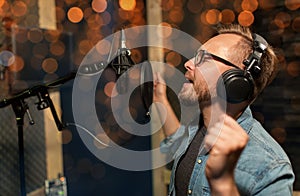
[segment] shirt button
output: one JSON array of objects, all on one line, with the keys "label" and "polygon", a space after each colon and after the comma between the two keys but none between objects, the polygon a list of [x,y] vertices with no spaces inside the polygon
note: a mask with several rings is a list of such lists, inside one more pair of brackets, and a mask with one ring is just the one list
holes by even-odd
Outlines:
[{"label": "shirt button", "polygon": [[200,159],[199,158],[197,162],[200,164],[202,163],[202,160]]},{"label": "shirt button", "polygon": [[192,190],[189,189],[188,192],[189,195],[192,194]]}]

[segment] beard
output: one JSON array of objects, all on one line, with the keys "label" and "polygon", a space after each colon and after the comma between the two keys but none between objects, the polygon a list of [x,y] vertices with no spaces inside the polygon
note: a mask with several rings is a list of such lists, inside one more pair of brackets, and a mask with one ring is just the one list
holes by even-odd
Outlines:
[{"label": "beard", "polygon": [[179,100],[185,105],[187,106],[191,106],[197,104],[201,102],[210,101],[212,96],[210,92],[205,85],[194,85],[191,83],[188,83],[184,84],[181,90],[178,95]]},{"label": "beard", "polygon": [[198,96],[192,84],[190,83],[185,83],[182,88],[178,95],[179,100],[185,105],[187,106],[191,106],[197,104],[198,102]]}]

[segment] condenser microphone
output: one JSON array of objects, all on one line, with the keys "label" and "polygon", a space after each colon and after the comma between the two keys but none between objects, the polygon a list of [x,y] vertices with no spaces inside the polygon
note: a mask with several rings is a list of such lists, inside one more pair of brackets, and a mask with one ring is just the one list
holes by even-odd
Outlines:
[{"label": "condenser microphone", "polygon": [[116,74],[118,82],[117,80],[117,83],[116,88],[118,92],[118,93],[123,94],[127,92],[129,83],[129,76],[127,70],[129,69],[135,64],[131,57],[131,52],[126,46],[126,39],[124,30],[122,28],[121,33],[120,40],[120,44],[115,57],[110,63],[110,65],[114,70]]},{"label": "condenser microphone", "polygon": [[8,67],[14,63],[15,59],[15,57],[13,53],[7,50],[5,50],[0,52],[0,80],[5,80],[5,74],[7,68],[8,70]]}]

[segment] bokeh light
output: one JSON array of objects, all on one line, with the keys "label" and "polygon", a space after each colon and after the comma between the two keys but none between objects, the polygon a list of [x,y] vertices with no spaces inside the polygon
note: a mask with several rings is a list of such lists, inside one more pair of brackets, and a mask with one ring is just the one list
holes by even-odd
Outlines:
[{"label": "bokeh light", "polygon": [[2,7],[6,1],[7,0],[0,0],[0,7]]},{"label": "bokeh light", "polygon": [[65,20],[65,14],[66,16],[65,10],[61,7],[56,6],[55,10],[56,12],[56,18],[57,22],[63,22],[64,18]]},{"label": "bokeh light", "polygon": [[171,22],[176,23],[181,23],[183,21],[184,17],[184,13],[182,9],[172,9],[169,13],[169,18]]},{"label": "bokeh light", "polygon": [[298,16],[294,18],[292,22],[292,29],[296,32],[300,32],[300,16]]},{"label": "bokeh light", "polygon": [[35,29],[31,29],[28,33],[27,35],[28,39],[29,40],[34,43],[38,43],[42,41],[43,39],[43,34],[41,30],[42,29],[33,28]]},{"label": "bokeh light", "polygon": [[300,75],[300,62],[298,61],[293,61],[289,63],[288,64],[286,70],[289,75],[293,77],[296,77]]},{"label": "bokeh light", "polygon": [[168,38],[172,33],[172,27],[169,23],[165,22],[161,22],[159,26],[163,26],[165,28],[158,28],[158,32],[157,30],[158,37],[159,36],[164,39]]},{"label": "bokeh light", "polygon": [[242,11],[238,16],[238,20],[239,24],[243,26],[248,27],[253,24],[254,20],[254,16],[253,16],[252,12],[248,11]]},{"label": "bokeh light", "polygon": [[261,0],[257,1],[259,2],[259,7],[266,10],[270,10],[274,8],[275,7],[277,3],[276,4],[276,0]]},{"label": "bokeh light", "polygon": [[174,66],[179,66],[180,62],[181,64],[182,59],[180,55],[177,53],[172,51],[170,52],[166,55],[166,60],[167,64]]},{"label": "bokeh light", "polygon": [[68,18],[71,22],[76,23],[80,22],[83,18],[83,11],[78,7],[73,7],[69,9],[67,13]]},{"label": "bokeh light", "polygon": [[24,67],[24,62],[23,58],[19,56],[15,56],[15,60],[14,60],[13,64],[12,64],[9,66],[9,70],[13,72],[17,72],[21,71]]},{"label": "bokeh light", "polygon": [[220,16],[220,11],[216,9],[211,9],[207,11],[205,17],[207,23],[212,25],[213,24],[217,24],[219,22],[221,18],[220,19],[221,14]]},{"label": "bokeh light", "polygon": [[88,53],[92,48],[93,47],[92,43],[88,40],[83,40],[81,41],[80,41],[79,45],[79,49],[80,53],[84,55]]},{"label": "bokeh light", "polygon": [[71,142],[72,140],[72,138],[73,136],[71,131],[67,129],[66,129],[62,131],[62,141],[61,139],[62,143],[63,144],[67,144]]},{"label": "bokeh light", "polygon": [[104,12],[107,8],[107,1],[105,0],[93,0],[91,5],[93,10],[98,13],[100,13]]},{"label": "bokeh light", "polygon": [[11,11],[13,15],[19,17],[24,16],[27,12],[27,4],[26,6],[25,2],[21,1],[14,1],[13,5],[12,3]]},{"label": "bokeh light", "polygon": [[98,43],[95,47],[95,48],[99,54],[104,55],[105,55],[109,54],[111,46],[111,45],[110,41],[106,40],[107,39],[103,39],[103,41],[102,39],[99,45]]},{"label": "bokeh light", "polygon": [[298,0],[285,0],[285,6],[290,10],[298,10],[296,9],[300,8],[300,1]]},{"label": "bokeh light", "polygon": [[284,28],[288,27],[290,25],[291,21],[291,17],[288,13],[284,12],[280,12],[278,13],[277,13],[275,17],[274,22],[278,27],[283,29]]},{"label": "bokeh light", "polygon": [[136,6],[136,0],[119,0],[119,6],[124,10],[131,11],[129,10],[134,10],[134,9]]},{"label": "bokeh light", "polygon": [[140,50],[138,49],[132,49],[131,52],[131,57],[134,62],[137,63],[141,62],[143,58],[143,56]]},{"label": "bokeh light", "polygon": [[161,7],[163,11],[167,11],[171,10],[174,6],[175,0],[164,0],[166,1],[161,1]]},{"label": "bokeh light", "polygon": [[232,10],[228,9],[225,9],[221,11],[221,22],[224,24],[229,24],[234,22],[235,18],[235,14]]},{"label": "bokeh light", "polygon": [[243,0],[241,6],[243,10],[248,10],[246,11],[254,12],[258,7],[258,1],[256,0]]},{"label": "bokeh light", "polygon": [[57,60],[56,60],[53,58],[46,58],[42,63],[42,67],[45,72],[48,73],[53,73],[58,69],[58,65]]},{"label": "bokeh light", "polygon": [[54,42],[50,44],[50,51],[53,55],[58,56],[62,56],[64,54],[65,50],[65,46],[63,42],[59,41],[55,42]]},{"label": "bokeh light", "polygon": [[195,14],[196,13],[200,13],[203,8],[203,1],[195,0],[188,0],[187,4],[187,8],[190,12]]},{"label": "bokeh light", "polygon": [[106,96],[111,97],[113,97],[117,95],[118,94],[115,87],[116,83],[114,82],[109,82],[105,85],[104,90],[104,94],[105,92]]}]

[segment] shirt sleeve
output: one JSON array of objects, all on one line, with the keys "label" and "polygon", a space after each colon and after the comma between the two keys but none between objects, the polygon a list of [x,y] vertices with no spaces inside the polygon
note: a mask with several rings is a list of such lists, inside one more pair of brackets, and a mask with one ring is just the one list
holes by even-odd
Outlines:
[{"label": "shirt sleeve", "polygon": [[289,163],[284,162],[280,164],[275,164],[277,165],[273,168],[269,168],[271,169],[267,172],[261,178],[256,185],[255,192],[257,193],[254,195],[263,196],[267,195],[278,196],[292,196],[293,194],[293,187],[294,179],[295,177],[293,172],[292,167]]},{"label": "shirt sleeve", "polygon": [[186,126],[182,125],[176,130],[176,132],[169,136],[164,139],[160,144],[160,149],[162,153],[167,153],[171,155],[174,155],[179,148],[184,142],[182,141],[187,137],[185,137],[187,133],[186,128]]}]

